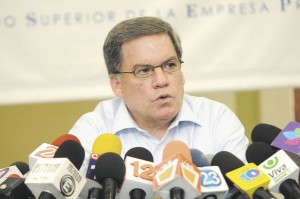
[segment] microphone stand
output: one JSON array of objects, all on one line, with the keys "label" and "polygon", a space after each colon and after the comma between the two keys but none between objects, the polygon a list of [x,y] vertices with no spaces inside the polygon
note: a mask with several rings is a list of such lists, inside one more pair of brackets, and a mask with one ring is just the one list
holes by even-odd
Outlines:
[{"label": "microphone stand", "polygon": [[170,192],[170,199],[184,199],[184,190],[178,187],[175,187],[171,189]]}]

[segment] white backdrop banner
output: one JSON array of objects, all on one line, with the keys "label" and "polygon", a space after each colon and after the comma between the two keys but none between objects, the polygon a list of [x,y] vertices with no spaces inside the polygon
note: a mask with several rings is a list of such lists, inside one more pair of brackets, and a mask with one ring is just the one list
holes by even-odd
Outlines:
[{"label": "white backdrop banner", "polygon": [[183,48],[183,57],[184,63],[182,67],[186,80],[185,92],[202,92],[232,90],[231,91],[300,86],[300,0],[180,0],[116,0],[112,1],[92,0],[0,0],[0,104],[30,103],[107,98],[113,96],[109,83],[102,53],[102,46],[107,33],[115,24],[125,19],[141,16],[157,16],[171,23],[181,37]]}]

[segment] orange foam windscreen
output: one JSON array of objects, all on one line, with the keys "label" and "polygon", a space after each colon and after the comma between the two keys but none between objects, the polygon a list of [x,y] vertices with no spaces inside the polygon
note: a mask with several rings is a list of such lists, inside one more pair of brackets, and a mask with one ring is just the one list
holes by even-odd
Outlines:
[{"label": "orange foam windscreen", "polygon": [[166,144],[166,145],[163,152],[163,160],[164,160],[170,157],[175,154],[180,154],[185,157],[188,161],[192,162],[192,158],[191,155],[190,150],[186,144],[182,141],[178,140],[173,140]]}]

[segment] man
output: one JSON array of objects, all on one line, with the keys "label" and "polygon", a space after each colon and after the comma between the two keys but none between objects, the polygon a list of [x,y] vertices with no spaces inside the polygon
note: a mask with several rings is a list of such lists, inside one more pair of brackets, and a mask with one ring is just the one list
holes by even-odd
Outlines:
[{"label": "man", "polygon": [[205,154],[214,154],[223,150],[230,151],[245,162],[245,151],[249,141],[244,134],[244,128],[234,113],[223,104],[201,97],[196,97],[184,94],[184,86],[185,80],[181,68],[183,64],[181,42],[171,26],[166,22],[158,18],[152,17],[140,17],[124,21],[118,24],[109,32],[103,47],[104,55],[112,89],[117,98],[100,102],[93,112],[87,113],[81,117],[70,131],[80,139],[86,151],[85,166],[95,139],[102,133],[112,132],[119,137],[122,143],[122,156],[131,148],[139,146],[146,148],[153,154],[154,162],[158,163],[162,161],[164,147],[170,140],[180,140],[186,143],[189,148],[197,148]]}]

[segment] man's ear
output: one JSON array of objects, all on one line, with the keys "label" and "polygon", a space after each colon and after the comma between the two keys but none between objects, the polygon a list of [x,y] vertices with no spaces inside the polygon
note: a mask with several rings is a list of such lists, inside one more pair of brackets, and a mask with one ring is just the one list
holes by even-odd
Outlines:
[{"label": "man's ear", "polygon": [[114,93],[117,97],[123,97],[121,85],[121,81],[119,77],[118,79],[118,76],[112,75],[109,76],[110,80],[110,84],[112,89]]}]

